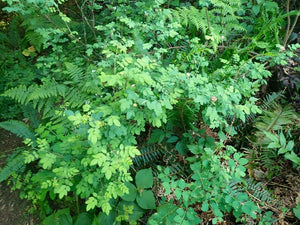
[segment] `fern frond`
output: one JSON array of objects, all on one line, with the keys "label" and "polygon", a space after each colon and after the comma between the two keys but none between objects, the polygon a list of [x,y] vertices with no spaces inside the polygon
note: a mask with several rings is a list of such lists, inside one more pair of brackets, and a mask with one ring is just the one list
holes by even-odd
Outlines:
[{"label": "fern frond", "polygon": [[43,116],[44,120],[46,118],[50,118],[54,116],[55,115],[55,111],[53,107],[54,107],[55,103],[55,100],[53,98],[49,98],[45,100],[41,100],[38,102],[44,102],[42,109],[43,109]]},{"label": "fern frond", "polygon": [[258,200],[261,201],[265,203],[273,203],[275,200],[272,196],[268,191],[264,189],[264,185],[260,182],[255,182],[255,181],[251,179],[248,179],[246,180],[247,184],[246,190],[256,199],[254,200]]},{"label": "fern frond", "polygon": [[175,175],[182,178],[186,179],[189,175],[189,173],[186,167],[185,167],[180,164],[176,163],[174,164],[173,164],[169,166],[170,172],[171,175]]},{"label": "fern frond", "polygon": [[71,63],[67,63],[69,62],[65,63],[65,64],[67,71],[66,71],[70,76],[73,81],[80,81],[83,77],[83,70],[79,67]]},{"label": "fern frond", "polygon": [[259,158],[262,166],[265,168],[267,168],[271,171],[272,171],[279,168],[278,166],[274,164],[276,158],[277,159],[278,157],[276,149],[264,148],[261,150],[261,154]]},{"label": "fern frond", "polygon": [[24,85],[20,85],[20,86],[13,88],[10,89],[4,92],[2,95],[3,96],[11,98],[21,104],[24,104],[28,96],[28,90],[26,86]]},{"label": "fern frond", "polygon": [[278,104],[279,103],[277,103],[279,99],[284,97],[283,94],[283,92],[277,92],[279,93],[274,93],[266,95],[266,96],[263,101],[262,105],[260,105],[260,107],[263,111],[264,110],[272,108],[276,108]]},{"label": "fern frond", "polygon": [[139,168],[150,165],[155,164],[162,158],[164,154],[164,150],[162,148],[155,145],[151,145],[149,146],[145,146],[140,149],[141,155],[136,156],[133,160],[133,163]]},{"label": "fern frond", "polygon": [[64,100],[66,102],[68,102],[70,107],[72,108],[76,108],[82,106],[89,97],[89,96],[76,88],[74,88],[68,92]]},{"label": "fern frond", "polygon": [[195,26],[198,30],[200,29],[205,34],[208,28],[206,17],[206,15],[204,9],[200,10],[192,6],[188,7],[190,8],[185,7],[176,9],[177,10],[173,10],[174,19],[178,22],[186,26],[191,25]]},{"label": "fern frond", "polygon": [[23,122],[14,120],[12,120],[8,121],[0,122],[0,127],[11,132],[24,139],[28,138],[34,140],[35,140],[35,138],[34,134],[31,130],[29,126]]},{"label": "fern frond", "polygon": [[266,111],[263,115],[259,117],[258,122],[256,122],[255,126],[258,130],[262,132],[264,131],[268,131],[272,130],[275,131],[283,129],[285,125],[286,126],[290,124],[293,124],[294,122],[297,118],[297,116],[292,106],[288,105],[283,108],[282,108],[279,104],[277,109],[273,111]]},{"label": "fern frond", "polygon": [[27,103],[32,100],[43,99],[53,97],[61,96],[65,96],[66,90],[67,92],[67,87],[63,84],[59,84],[53,81],[49,82],[47,82],[42,85],[39,86],[31,89],[32,91],[29,95],[26,101],[26,103]]},{"label": "fern frond", "polygon": [[[266,95],[266,97],[262,100],[262,104],[260,104],[259,108],[264,112],[272,110],[279,107],[278,105],[278,101],[283,97],[283,93],[281,92],[277,92],[279,93],[274,93]],[[240,123],[234,126],[235,130],[239,131],[240,130],[241,130],[244,125],[245,127],[245,124],[248,124],[256,120],[259,116],[258,114],[255,114],[251,112],[250,114],[246,116],[245,123],[243,124]],[[228,121],[232,121],[233,117],[229,117],[228,120]]]},{"label": "fern frond", "polygon": [[[184,166],[177,163],[175,163],[166,167],[169,168],[170,173],[166,176],[172,176],[179,177],[183,179],[187,179],[189,177],[190,173],[188,170],[188,168],[184,167]],[[156,168],[158,167],[152,167],[153,172],[154,176],[158,176],[161,172]]]},{"label": "fern frond", "polygon": [[8,179],[14,172],[18,172],[19,170],[25,166],[24,157],[24,156],[21,151],[20,153],[16,155],[16,156],[9,160],[5,167],[0,171],[0,182],[1,182]]},{"label": "fern frond", "polygon": [[40,52],[42,45],[44,41],[44,37],[39,34],[33,31],[29,31],[27,32],[26,33],[25,38],[30,44],[34,46],[37,51]]},{"label": "fern frond", "polygon": [[39,126],[40,122],[39,114],[37,110],[33,108],[32,104],[29,104],[24,107],[24,113],[25,119],[26,117],[29,121],[32,128],[35,129]]}]

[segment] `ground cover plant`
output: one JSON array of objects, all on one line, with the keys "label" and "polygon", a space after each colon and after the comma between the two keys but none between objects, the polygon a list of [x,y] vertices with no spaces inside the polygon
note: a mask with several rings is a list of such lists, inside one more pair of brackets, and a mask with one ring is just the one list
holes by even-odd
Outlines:
[{"label": "ground cover plant", "polygon": [[[22,198],[30,200],[38,209],[41,224],[174,224],[193,225],[210,222],[214,225],[230,219],[233,223],[249,224],[271,224],[286,218],[273,216],[279,212],[268,206],[275,202],[273,194],[264,189],[260,179],[270,180],[287,165],[293,173],[299,172],[299,114],[296,110],[299,87],[299,43],[291,38],[300,13],[294,2],[287,1],[286,12],[274,1],[213,0],[209,1],[129,1],[125,0],[111,1],[82,0],[58,1],[25,0],[21,1],[7,0],[1,2],[6,19],[1,22],[1,57],[3,76],[1,80],[1,101],[10,106],[1,119],[0,126],[23,138],[25,145],[18,149],[10,156],[6,165],[0,172],[0,181],[8,181],[13,184],[13,189],[20,189]],[[287,93],[270,94],[263,90],[273,80],[275,73],[287,67],[295,73],[280,74]],[[293,223],[299,219],[300,195],[291,208],[280,208],[281,216],[291,212],[290,219]]]}]

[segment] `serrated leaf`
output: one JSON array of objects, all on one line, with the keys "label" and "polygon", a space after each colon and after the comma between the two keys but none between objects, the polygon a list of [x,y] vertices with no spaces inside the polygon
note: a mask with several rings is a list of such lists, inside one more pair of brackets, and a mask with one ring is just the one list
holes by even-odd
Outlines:
[{"label": "serrated leaf", "polygon": [[248,161],[246,158],[242,158],[237,162],[241,165],[245,165],[249,162]]},{"label": "serrated leaf", "polygon": [[179,207],[176,211],[176,212],[180,217],[181,215],[181,219],[183,215],[184,217],[185,212],[184,209],[180,208]]},{"label": "serrated leaf", "polygon": [[180,200],[182,192],[180,189],[176,189],[174,192],[175,196],[176,196],[177,200]]},{"label": "serrated leaf", "polygon": [[240,202],[236,201],[235,200],[232,204],[233,208],[236,210],[241,206]]},{"label": "serrated leaf", "polygon": [[206,201],[202,203],[201,209],[203,212],[207,212],[209,210],[209,206],[207,201]]},{"label": "serrated leaf", "polygon": [[186,192],[182,192],[182,197],[184,201],[185,204],[187,204],[189,199],[190,194]]},{"label": "serrated leaf", "polygon": [[240,161],[238,160],[240,159],[242,155],[239,153],[234,153],[234,158],[236,161]]},{"label": "serrated leaf", "polygon": [[86,202],[86,210],[88,211],[95,208],[96,207],[98,202],[96,198],[94,197],[89,197],[87,201]]},{"label": "serrated leaf", "polygon": [[256,214],[255,213],[257,209],[257,206],[252,202],[249,201],[245,202],[242,206],[242,210],[245,214],[249,215],[254,219],[256,218]]},{"label": "serrated leaf", "polygon": [[56,189],[55,187],[54,192],[59,194],[59,198],[61,199],[68,194],[68,191],[70,191],[70,187],[66,185],[61,185],[63,184],[59,185]]},{"label": "serrated leaf", "polygon": [[178,186],[180,189],[184,189],[186,186],[186,182],[182,179],[181,178],[178,182]]},{"label": "serrated leaf", "polygon": [[120,105],[121,112],[124,112],[132,106],[132,101],[131,100],[123,99],[122,99],[118,102],[122,103]]}]

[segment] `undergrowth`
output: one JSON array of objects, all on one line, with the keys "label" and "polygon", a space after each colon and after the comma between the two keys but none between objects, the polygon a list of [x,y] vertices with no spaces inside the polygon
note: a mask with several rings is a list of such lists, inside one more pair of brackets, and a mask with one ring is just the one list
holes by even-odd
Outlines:
[{"label": "undergrowth", "polygon": [[[288,44],[282,33],[287,20],[298,19],[299,10],[283,12],[274,1],[213,0],[209,1],[96,1],[92,0],[56,1],[25,0],[21,1],[6,1],[4,11],[10,13],[11,21],[4,21],[5,28],[1,29],[1,48],[5,54],[0,58],[4,75],[1,87],[1,101],[19,108],[11,115],[12,108],[2,116],[0,126],[22,137],[26,146],[15,153],[0,174],[0,181],[9,180],[14,184],[14,189],[20,189],[22,198],[28,199],[38,207],[43,224],[109,224],[200,224],[204,219],[200,215],[212,215],[210,221],[215,225],[231,214],[237,223],[251,224],[270,224],[276,220],[271,211],[262,206],[274,200],[271,194],[257,181],[248,177],[261,166],[266,170],[268,179],[279,171],[284,160],[290,162],[295,170],[300,168],[299,153],[295,150],[299,116],[287,100],[283,104],[277,100],[279,95],[269,96],[259,105],[258,94],[267,83],[276,67],[288,64],[293,57],[298,57],[299,44]],[[234,138],[248,126],[252,127],[244,133],[248,140],[247,146],[241,142],[239,147],[233,143]],[[23,115],[23,122],[14,120]],[[16,29],[21,26],[22,33]],[[294,215],[299,218],[296,209]]]}]

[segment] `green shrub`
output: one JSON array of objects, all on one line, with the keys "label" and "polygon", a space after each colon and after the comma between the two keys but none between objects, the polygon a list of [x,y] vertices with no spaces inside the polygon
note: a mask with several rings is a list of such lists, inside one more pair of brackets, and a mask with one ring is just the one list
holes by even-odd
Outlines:
[{"label": "green shrub", "polygon": [[[227,142],[236,132],[233,123],[243,123],[250,114],[260,112],[255,95],[271,74],[265,62],[284,55],[277,46],[269,43],[271,39],[255,27],[255,23],[246,16],[250,7],[264,20],[279,13],[272,2],[273,11],[268,4],[247,5],[242,1],[201,1],[193,6],[180,2],[169,5],[166,1],[76,1],[75,15],[67,9],[71,7],[66,1],[7,1],[6,11],[22,15],[26,39],[32,47],[23,53],[31,55],[33,47],[39,53],[32,66],[40,75],[37,82],[30,84],[24,82],[5,91],[2,96],[8,97],[24,105],[28,105],[41,116],[34,130],[34,137],[26,136],[27,148],[20,157],[27,166],[23,173],[14,173],[15,188],[22,189],[22,196],[41,206],[45,224],[50,224],[57,217],[71,225],[73,220],[69,213],[77,215],[76,221],[92,221],[96,224],[126,221],[135,225],[147,209],[150,216],[148,224],[199,224],[201,220],[193,207],[200,206],[202,212],[212,211],[214,216],[213,223],[221,222],[225,213],[233,213],[238,222],[259,218],[260,210],[247,194],[245,176],[247,159]],[[154,157],[150,152],[140,157],[145,165],[138,164],[139,149],[149,143],[155,144],[163,149],[154,162],[145,156]],[[54,210],[50,207],[53,201],[63,202],[67,207],[47,217]],[[271,24],[277,33],[279,22],[283,22],[284,17],[277,17]],[[160,184],[162,189],[162,198],[155,197],[154,186]],[[255,57],[248,55],[249,51],[258,51]],[[251,41],[244,41],[241,35],[246,35]],[[150,211],[157,207],[157,214]],[[180,177],[177,172],[185,170]],[[89,211],[91,218],[84,213]],[[154,185],[153,179],[159,183]]]}]

